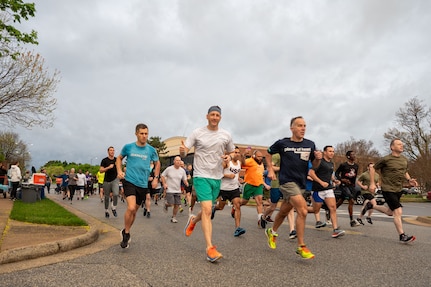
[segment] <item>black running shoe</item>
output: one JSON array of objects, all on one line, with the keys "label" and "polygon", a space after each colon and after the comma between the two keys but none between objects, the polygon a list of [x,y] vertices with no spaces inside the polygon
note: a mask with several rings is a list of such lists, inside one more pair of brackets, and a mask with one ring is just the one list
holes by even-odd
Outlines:
[{"label": "black running shoe", "polygon": [[361,225],[365,225],[364,224],[361,218],[357,218],[357,223],[358,221]]},{"label": "black running shoe", "polygon": [[147,214],[147,210],[145,207],[143,210],[143,216],[145,217]]},{"label": "black running shoe", "polygon": [[262,215],[261,217],[258,221],[258,225],[262,228],[265,229],[266,227],[267,222],[266,221],[263,217]]},{"label": "black running shoe", "polygon": [[368,210],[373,209],[373,206],[371,202],[368,202],[363,209],[361,213],[362,215],[366,215],[365,214]]},{"label": "black running shoe", "polygon": [[105,218],[109,218],[110,217],[109,212],[105,212]]},{"label": "black running shoe", "polygon": [[121,247],[124,248],[128,248],[129,246],[130,241],[131,243],[130,233],[125,233],[124,229],[122,229],[121,232],[122,240],[120,244]]},{"label": "black running shoe", "polygon": [[112,212],[115,218],[116,216],[117,218],[117,213],[115,209],[113,209]]},{"label": "black running shoe", "polygon": [[373,224],[371,217],[367,217],[366,219],[369,224]]},{"label": "black running shoe", "polygon": [[404,234],[402,234],[399,236],[401,244],[402,243],[407,243],[412,242],[416,239],[415,236],[410,236],[403,233]]}]

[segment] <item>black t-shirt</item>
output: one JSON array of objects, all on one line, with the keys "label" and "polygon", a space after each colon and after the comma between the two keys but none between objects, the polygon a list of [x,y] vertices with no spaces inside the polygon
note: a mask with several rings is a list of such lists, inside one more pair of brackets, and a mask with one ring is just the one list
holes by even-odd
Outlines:
[{"label": "black t-shirt", "polygon": [[280,164],[279,179],[280,185],[290,182],[295,182],[300,188],[305,189],[307,176],[309,168],[308,166],[309,162],[314,160],[314,152],[316,149],[314,142],[305,138],[300,142],[291,141],[291,138],[285,138],[277,141],[267,149],[270,154],[280,154]]},{"label": "black t-shirt", "polygon": [[105,173],[104,182],[110,182],[116,179],[117,177],[117,170],[115,165],[116,163],[116,157],[112,158],[114,159],[109,159],[109,157],[107,157],[102,160],[100,165],[105,168],[111,165],[112,164],[114,164],[114,166],[112,169],[108,169]]},{"label": "black t-shirt", "polygon": [[347,186],[355,186],[356,183],[356,179],[358,171],[358,166],[356,163],[350,164],[348,162],[344,162],[339,166],[335,173],[336,177],[341,180],[342,179],[348,179],[351,183]]},{"label": "black t-shirt", "polygon": [[312,188],[313,191],[321,191],[330,189],[333,187],[331,179],[332,179],[332,175],[334,167],[334,166],[333,162],[329,162],[324,159],[322,159],[320,164],[318,168],[315,171],[316,176],[324,182],[330,183],[329,184],[329,186],[325,188],[315,181],[313,181]]}]

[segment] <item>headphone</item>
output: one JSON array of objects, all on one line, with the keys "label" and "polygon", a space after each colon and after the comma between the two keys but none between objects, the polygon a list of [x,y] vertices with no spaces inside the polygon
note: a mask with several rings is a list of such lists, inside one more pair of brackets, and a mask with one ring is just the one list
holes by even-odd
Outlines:
[{"label": "headphone", "polygon": [[257,150],[254,150],[252,156],[254,159],[257,152]]}]

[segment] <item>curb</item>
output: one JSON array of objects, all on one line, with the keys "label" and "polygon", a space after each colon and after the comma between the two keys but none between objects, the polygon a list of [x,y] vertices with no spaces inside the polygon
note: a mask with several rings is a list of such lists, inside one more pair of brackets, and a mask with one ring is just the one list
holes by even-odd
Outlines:
[{"label": "curb", "polygon": [[55,242],[44,243],[32,246],[23,247],[2,251],[0,254],[0,264],[12,263],[15,262],[47,256],[63,252],[69,251],[73,249],[88,245],[94,242],[99,238],[99,233],[102,231],[98,228],[94,228],[90,227],[90,231],[85,234],[71,238]]},{"label": "curb", "polygon": [[422,223],[429,224],[431,225],[431,217],[419,216],[418,216],[416,220]]},{"label": "curb", "polygon": [[52,200],[84,220],[88,223],[89,230],[85,234],[61,240],[34,245],[6,250],[0,252],[0,265],[4,264],[11,263],[53,255],[64,252],[70,251],[93,243],[99,239],[100,234],[104,233],[106,228],[104,227],[103,223],[92,217],[57,200],[50,198]]}]

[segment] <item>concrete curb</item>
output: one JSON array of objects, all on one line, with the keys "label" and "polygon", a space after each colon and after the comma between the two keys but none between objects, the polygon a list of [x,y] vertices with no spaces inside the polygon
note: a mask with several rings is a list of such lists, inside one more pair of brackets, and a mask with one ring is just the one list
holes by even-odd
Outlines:
[{"label": "concrete curb", "polygon": [[422,216],[418,216],[416,220],[422,223],[429,224],[431,225],[431,218],[429,217]]},{"label": "concrete curb", "polygon": [[95,227],[90,227],[90,230],[85,234],[71,238],[54,242],[45,243],[32,246],[18,248],[2,251],[0,254],[0,264],[12,263],[14,262],[42,257],[64,252],[90,244],[96,241],[99,237],[101,230]]},{"label": "concrete curb", "polygon": [[55,199],[55,197],[48,197],[53,201],[62,206],[87,222],[89,230],[85,234],[65,239],[29,246],[22,247],[6,250],[0,252],[0,265],[48,256],[68,251],[82,247],[93,243],[99,239],[99,235],[106,231],[106,227],[104,227],[103,223],[92,217],[60,201]]}]

